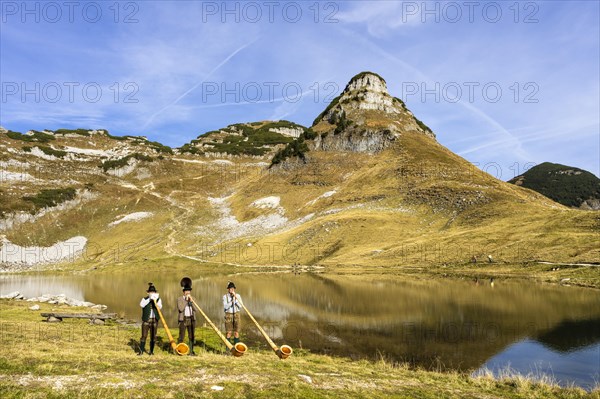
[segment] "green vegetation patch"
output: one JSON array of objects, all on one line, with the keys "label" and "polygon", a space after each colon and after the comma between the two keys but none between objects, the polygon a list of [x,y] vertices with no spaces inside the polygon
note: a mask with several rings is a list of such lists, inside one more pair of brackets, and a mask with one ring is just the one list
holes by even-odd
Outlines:
[{"label": "green vegetation patch", "polygon": [[204,152],[221,153],[226,153],[232,155],[240,155],[261,156],[265,155],[269,150],[268,148],[255,147],[247,144],[247,142],[242,142],[238,143],[211,143],[211,147],[204,147]]},{"label": "green vegetation patch", "polygon": [[600,179],[590,172],[578,168],[547,162],[545,162],[530,169],[522,175],[509,180],[509,183],[515,183],[522,179],[522,186],[533,190],[561,204],[572,207],[579,207],[583,201],[592,198],[600,198]]},{"label": "green vegetation patch", "polygon": [[87,137],[91,135],[88,129],[59,129],[53,132],[56,134],[64,135],[71,134],[75,134]]},{"label": "green vegetation patch", "polygon": [[42,190],[34,196],[25,196],[21,198],[24,200],[30,202],[34,205],[36,210],[48,207],[52,207],[64,202],[70,200],[74,199],[76,195],[76,190],[71,187],[60,189],[46,189]]},{"label": "green vegetation patch", "polygon": [[52,140],[55,140],[55,137],[52,135],[37,131],[32,131],[32,135],[23,134],[19,132],[11,131],[9,130],[6,134],[8,137],[14,140],[18,140],[28,142],[35,142],[46,143]]},{"label": "green vegetation patch", "polygon": [[332,100],[330,104],[326,107],[326,109],[317,116],[314,120],[312,124],[312,126],[314,126],[319,123],[326,114],[334,107],[338,104],[342,95],[343,94],[340,94]]},{"label": "green vegetation patch", "polygon": [[153,149],[160,153],[173,154],[173,151],[171,147],[162,144],[162,143],[155,141],[148,141],[145,143]]},{"label": "green vegetation patch", "polygon": [[346,118],[346,114],[344,110],[339,114],[335,113],[333,113],[331,119],[330,117],[329,123],[336,125],[336,129],[334,131],[334,135],[336,135],[342,132],[348,127],[354,123],[350,120]]},{"label": "green vegetation patch", "polygon": [[40,149],[41,151],[47,155],[52,156],[59,158],[64,158],[67,154],[67,152],[65,151],[60,150],[56,150],[50,147],[46,146],[34,146]]},{"label": "green vegetation patch", "polygon": [[107,137],[114,140],[123,141],[128,140],[129,136],[115,136],[110,134],[108,130],[102,129]]},{"label": "green vegetation patch", "polygon": [[[199,148],[192,144],[189,143],[185,144],[181,147],[179,149],[180,152],[183,153],[197,154],[201,154],[204,152],[199,149]],[[197,140],[192,140],[192,143],[196,141]]]},{"label": "green vegetation patch", "polygon": [[426,125],[420,120],[415,116],[413,116],[413,117],[415,121],[418,125],[419,127],[425,131],[433,134],[433,131]]},{"label": "green vegetation patch", "polygon": [[405,109],[406,107],[406,105],[403,100],[397,97],[393,97],[393,102],[397,102],[401,104]]},{"label": "green vegetation patch", "polygon": [[152,157],[137,153],[134,153],[118,159],[114,160],[108,160],[103,162],[100,166],[103,170],[105,172],[111,169],[117,169],[123,167],[127,165],[131,159],[136,159],[141,161],[150,162],[154,161]]},{"label": "green vegetation patch", "polygon": [[286,147],[278,151],[274,156],[271,161],[271,167],[282,162],[291,157],[297,157],[304,161],[305,161],[305,155],[309,150],[305,140],[311,140],[316,138],[316,133],[312,129],[308,129],[300,135],[300,137],[287,144]]},{"label": "green vegetation patch", "polygon": [[201,140],[193,140],[192,142],[181,147],[181,152],[194,153],[208,152],[217,153],[225,153],[233,155],[239,155],[262,156],[266,154],[270,151],[272,146],[283,144],[289,144],[293,142],[294,138],[270,130],[274,129],[283,128],[300,129],[304,132],[308,131],[307,127],[285,120],[264,123],[260,122],[234,124],[218,131],[210,131],[198,137],[200,139],[204,139],[218,134],[225,135],[219,143],[218,138],[214,138],[211,142],[206,142],[201,150],[191,144],[201,143]]}]

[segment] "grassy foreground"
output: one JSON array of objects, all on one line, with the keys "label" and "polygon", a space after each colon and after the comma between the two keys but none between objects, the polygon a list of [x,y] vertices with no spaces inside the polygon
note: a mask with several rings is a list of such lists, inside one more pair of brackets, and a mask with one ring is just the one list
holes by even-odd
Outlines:
[{"label": "grassy foreground", "polygon": [[[382,360],[378,362],[359,361],[312,354],[298,349],[290,359],[281,362],[273,353],[250,348],[249,353],[239,359],[223,353],[223,347],[208,330],[199,329],[197,335],[202,344],[196,357],[181,357],[169,354],[166,350],[166,332],[161,328],[158,335],[164,339],[157,347],[155,356],[136,356],[133,348],[139,337],[139,328],[117,324],[90,325],[87,320],[66,320],[61,323],[52,324],[41,322],[40,312],[47,311],[75,312],[84,310],[42,304],[39,311],[28,310],[32,303],[0,300],[0,330],[2,341],[0,348],[0,397],[5,398],[117,398],[193,398],[226,397],[269,398],[539,398],[600,398],[600,390],[590,393],[574,388],[566,389],[521,378],[509,378],[498,380],[488,377],[473,378],[461,373],[440,373],[416,370]],[[212,390],[215,385],[223,390]]]}]

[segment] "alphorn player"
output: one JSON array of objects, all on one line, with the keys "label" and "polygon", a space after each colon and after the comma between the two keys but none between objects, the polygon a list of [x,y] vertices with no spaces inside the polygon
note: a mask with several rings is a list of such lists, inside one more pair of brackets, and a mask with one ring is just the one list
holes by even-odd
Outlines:
[{"label": "alphorn player", "polygon": [[178,344],[184,341],[186,329],[187,330],[189,342],[189,356],[195,356],[194,350],[195,332],[196,321],[195,312],[195,308],[193,307],[191,294],[192,286],[192,280],[186,277],[181,280],[181,285],[183,288],[183,295],[177,299],[179,330]]},{"label": "alphorn player", "polygon": [[160,309],[162,309],[162,301],[153,283],[148,283],[147,296],[143,298],[140,303],[140,307],[142,308],[142,333],[140,341],[140,351],[137,355],[142,355],[145,351],[145,346],[148,334],[150,331],[150,345],[148,354],[153,355],[158,324],[157,321],[157,314],[156,305]]},{"label": "alphorn player", "polygon": [[[230,281],[227,286],[227,292],[223,297],[223,303],[225,314],[225,319],[226,337],[234,345],[240,342],[239,336],[240,318],[240,314],[242,303],[241,296],[235,292],[236,288],[235,284]],[[234,337],[232,342],[231,338],[232,333]]]}]

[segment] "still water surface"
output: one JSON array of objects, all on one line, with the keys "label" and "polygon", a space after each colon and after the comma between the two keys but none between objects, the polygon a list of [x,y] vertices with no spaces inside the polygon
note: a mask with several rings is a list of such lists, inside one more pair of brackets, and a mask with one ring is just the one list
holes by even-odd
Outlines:
[{"label": "still water surface", "polygon": [[[563,385],[574,384],[589,389],[600,379],[600,290],[537,284],[513,281],[489,283],[458,280],[410,281],[385,277],[364,279],[321,274],[270,273],[266,274],[244,274],[233,277],[189,275],[193,278],[193,293],[199,305],[217,325],[223,328],[221,299],[229,279],[233,278],[246,305],[276,343],[309,349],[314,352],[358,358],[383,358],[429,368],[476,371],[486,368],[498,374],[509,369],[525,375],[549,375]],[[122,313],[128,318],[140,320],[139,300],[144,296],[148,281],[154,282],[163,299],[163,311],[170,326],[176,326],[176,297],[181,294],[179,282],[182,276],[167,273],[146,275],[142,272],[134,274],[99,274],[92,276],[34,276],[8,275],[0,276],[0,295],[19,290],[27,297],[62,293],[74,298],[108,305],[108,311]],[[242,317],[243,339],[253,348],[266,346],[249,318]]]}]

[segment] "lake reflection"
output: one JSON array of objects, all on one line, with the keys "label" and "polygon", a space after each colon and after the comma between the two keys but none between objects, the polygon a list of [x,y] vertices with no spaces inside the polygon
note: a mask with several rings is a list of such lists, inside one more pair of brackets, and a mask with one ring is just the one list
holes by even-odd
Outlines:
[{"label": "lake reflection", "polygon": [[[494,284],[451,280],[407,281],[390,277],[376,281],[363,281],[355,276],[345,277],[321,274],[274,273],[270,274],[243,274],[232,277],[189,275],[194,279],[193,292],[199,305],[218,326],[223,327],[221,298],[229,279],[233,279],[247,307],[276,342],[317,352],[360,358],[375,358],[382,356],[387,359],[425,367],[476,370],[495,356],[504,353],[494,365],[506,363],[516,369],[516,355],[506,355],[506,349],[519,342],[536,342],[536,346],[527,346],[527,357],[533,360],[548,361],[547,351],[561,352],[580,351],[589,355],[584,349],[597,348],[600,341],[600,290],[534,284],[529,282],[498,282]],[[181,293],[179,274],[133,274],[78,276],[0,276],[0,294],[18,290],[27,296],[64,293],[83,300],[109,305],[109,311],[122,312],[130,319],[140,320],[139,300],[144,296],[148,281],[154,282],[163,299],[164,312],[170,326],[176,326],[176,299]],[[558,362],[551,364],[554,373],[561,372],[561,381],[592,385],[600,370],[582,361],[588,371],[577,369],[577,378],[569,379],[568,362],[564,362],[566,370],[557,370]],[[251,346],[266,346],[249,318],[243,317],[243,333]],[[570,362],[578,362],[576,354]]]}]

